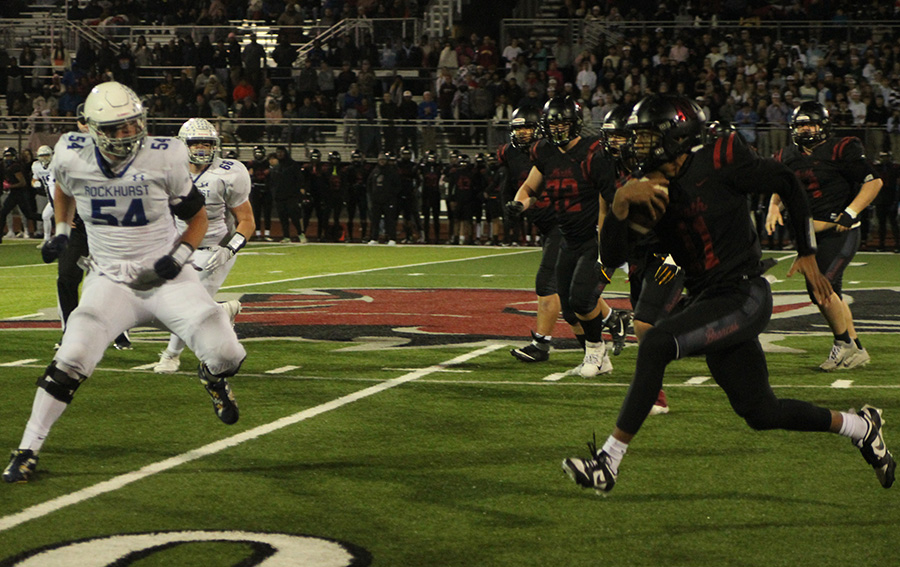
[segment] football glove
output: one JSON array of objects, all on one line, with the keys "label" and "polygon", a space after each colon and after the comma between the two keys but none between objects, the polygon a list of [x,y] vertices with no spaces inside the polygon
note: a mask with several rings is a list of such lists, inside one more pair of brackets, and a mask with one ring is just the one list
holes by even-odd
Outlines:
[{"label": "football glove", "polygon": [[208,260],[204,268],[208,272],[212,273],[219,269],[234,257],[239,250],[246,244],[246,238],[238,232],[222,241],[228,240],[224,245],[217,246]]},{"label": "football glove", "polygon": [[595,265],[595,271],[599,279],[601,284],[606,285],[611,283],[611,279],[614,269],[610,269],[606,267],[598,261]]},{"label": "football glove", "polygon": [[59,258],[59,256],[66,250],[68,243],[68,236],[64,234],[58,234],[43,244],[41,251],[42,258],[45,263],[50,263]]},{"label": "football glove", "polygon": [[507,212],[509,216],[514,218],[519,216],[523,213],[524,209],[524,204],[521,202],[516,200],[512,200],[507,202],[505,206]]},{"label": "football glove", "polygon": [[188,244],[184,242],[180,242],[172,249],[171,253],[160,258],[155,262],[152,269],[143,269],[134,280],[127,285],[133,289],[140,291],[147,291],[163,284],[167,281],[173,279],[178,276],[183,266],[193,253],[193,248]]},{"label": "football glove", "polygon": [[654,276],[655,281],[661,286],[671,283],[677,275],[680,267],[676,265],[670,256],[653,255],[662,260],[662,261]]},{"label": "football glove", "polygon": [[841,226],[848,228],[852,227],[857,221],[857,213],[848,207],[845,210],[839,213],[831,213],[831,220]]}]

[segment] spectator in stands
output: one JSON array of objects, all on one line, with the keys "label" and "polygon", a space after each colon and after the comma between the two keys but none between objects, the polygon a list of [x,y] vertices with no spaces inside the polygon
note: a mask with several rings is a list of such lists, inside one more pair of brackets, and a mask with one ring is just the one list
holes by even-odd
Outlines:
[{"label": "spectator in stands", "polygon": [[336,79],[334,71],[328,63],[329,62],[323,60],[320,64],[319,69],[317,72],[317,78],[318,90],[330,98],[334,98],[336,94]]},{"label": "spectator in stands", "polygon": [[776,91],[771,94],[771,102],[767,107],[765,113],[766,119],[769,129],[768,133],[769,139],[769,146],[773,152],[783,148],[787,145],[787,127],[792,111],[783,101],[780,93]]},{"label": "spectator in stands", "polygon": [[422,150],[427,151],[436,151],[437,147],[436,142],[436,129],[435,125],[438,115],[438,106],[431,91],[423,91],[423,100],[418,104],[417,111],[417,117],[421,124],[422,140]]},{"label": "spectator in stands", "polygon": [[256,89],[261,87],[263,78],[262,73],[265,68],[267,56],[264,48],[258,43],[256,33],[249,34],[250,41],[243,49],[241,53],[242,64],[246,74],[248,82]]},{"label": "spectator in stands", "polygon": [[[274,83],[286,89],[291,80],[291,76],[292,66],[297,58],[297,50],[292,44],[285,33],[278,36],[277,44],[272,52],[272,58],[275,64],[275,68],[267,70]],[[288,9],[291,12],[296,13],[296,10]]]},{"label": "spectator in stands", "polygon": [[413,100],[411,91],[407,90],[402,93],[402,99],[398,107],[398,117],[400,121],[400,147],[404,146],[412,150],[418,146],[416,121],[418,117],[418,104]]},{"label": "spectator in stands", "polygon": [[335,92],[339,95],[348,91],[351,84],[357,82],[357,77],[355,72],[351,68],[351,62],[345,59],[342,63],[341,70],[338,74],[335,80]]},{"label": "spectator in stands", "polygon": [[853,116],[853,124],[860,126],[864,125],[866,120],[866,116],[868,109],[866,103],[861,100],[861,94],[858,88],[854,88],[849,91],[849,101],[848,106]]},{"label": "spectator in stands", "polygon": [[397,65],[397,51],[394,46],[392,40],[389,36],[385,41],[385,42],[380,52],[379,60],[381,68],[388,69],[394,69]]},{"label": "spectator in stands", "polygon": [[453,47],[452,41],[446,40],[439,55],[437,70],[440,72],[445,69],[451,69],[456,70],[459,66],[459,61],[457,52]]},{"label": "spectator in stands", "polygon": [[880,93],[875,96],[875,102],[867,107],[867,112],[865,122],[867,127],[866,134],[866,154],[876,159],[886,149],[885,144],[885,137],[888,119],[891,115],[890,110],[886,107],[884,96]]},{"label": "spectator in stands", "polygon": [[320,114],[318,109],[313,103],[313,98],[310,96],[304,96],[302,105],[297,110],[297,118],[302,121],[296,130],[296,137],[294,141],[302,143],[317,142],[319,137],[318,131],[315,125],[309,123],[320,119]]},{"label": "spectator in stands", "polygon": [[751,101],[745,101],[740,109],[736,114],[734,120],[735,125],[738,131],[748,144],[752,145],[756,145],[757,134],[756,127],[759,120],[759,116],[751,105]]},{"label": "spectator in stands", "polygon": [[381,96],[381,85],[380,80],[376,76],[369,60],[363,60],[361,64],[361,68],[357,76],[357,83],[359,87],[360,93],[363,97],[372,99],[376,96]]}]

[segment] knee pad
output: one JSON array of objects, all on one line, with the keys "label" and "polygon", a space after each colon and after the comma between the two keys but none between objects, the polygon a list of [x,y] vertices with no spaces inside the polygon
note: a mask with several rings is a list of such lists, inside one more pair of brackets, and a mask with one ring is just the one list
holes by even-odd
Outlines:
[{"label": "knee pad", "polygon": [[37,380],[36,385],[46,391],[53,397],[58,400],[67,404],[71,403],[75,392],[81,384],[87,377],[78,373],[73,377],[58,368],[54,360],[47,368],[44,374]]},{"label": "knee pad", "polygon": [[669,362],[678,358],[678,350],[677,343],[674,337],[671,333],[661,330],[657,327],[650,327],[641,340],[639,346],[639,353],[649,352],[651,357],[666,364]]},{"label": "knee pad", "polygon": [[576,315],[575,312],[569,309],[562,309],[562,315],[564,319],[570,326],[574,326],[580,324],[581,322]]}]

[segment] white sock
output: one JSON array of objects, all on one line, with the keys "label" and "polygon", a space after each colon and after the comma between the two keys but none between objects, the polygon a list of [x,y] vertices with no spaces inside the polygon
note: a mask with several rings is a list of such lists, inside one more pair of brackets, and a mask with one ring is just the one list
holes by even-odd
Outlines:
[{"label": "white sock", "polygon": [[615,475],[616,473],[617,475],[619,466],[628,448],[628,444],[620,441],[611,436],[610,436],[605,443],[602,450],[608,454],[610,458],[610,467]]},{"label": "white sock", "polygon": [[30,449],[36,453],[39,452],[52,426],[64,412],[68,405],[54,398],[42,388],[38,387],[33,404],[32,413],[27,423],[19,449]]},{"label": "white sock", "polygon": [[861,440],[865,436],[868,431],[868,422],[859,415],[845,412],[841,412],[842,417],[843,419],[840,431],[838,433],[843,436],[848,437],[855,442]]}]

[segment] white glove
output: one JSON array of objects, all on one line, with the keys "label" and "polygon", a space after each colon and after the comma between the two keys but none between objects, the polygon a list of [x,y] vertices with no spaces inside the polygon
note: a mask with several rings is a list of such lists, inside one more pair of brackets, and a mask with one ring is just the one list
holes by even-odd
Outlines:
[{"label": "white glove", "polygon": [[224,266],[229,261],[235,256],[236,252],[227,246],[217,246],[212,248],[212,252],[204,268],[207,272],[212,273]]}]

